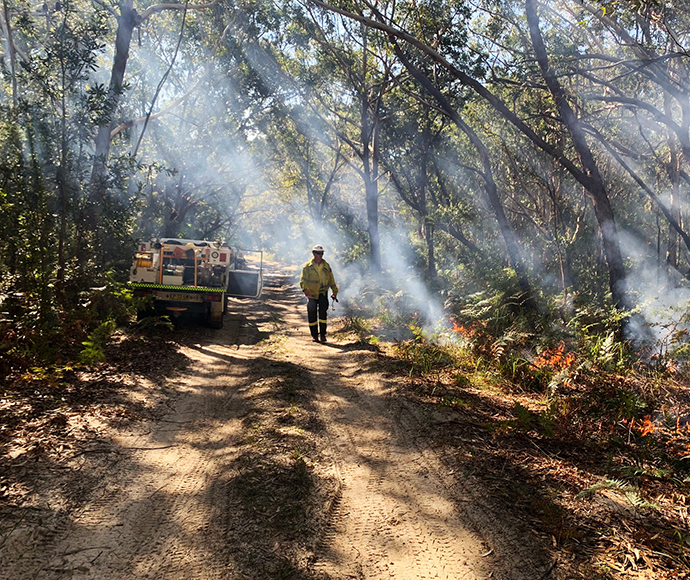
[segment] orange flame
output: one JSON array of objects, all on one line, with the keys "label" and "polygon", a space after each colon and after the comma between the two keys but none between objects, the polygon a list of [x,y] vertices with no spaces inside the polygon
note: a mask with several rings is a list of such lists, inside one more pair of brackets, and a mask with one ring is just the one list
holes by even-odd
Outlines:
[{"label": "orange flame", "polygon": [[566,353],[564,343],[562,343],[555,349],[547,349],[543,351],[541,355],[536,356],[533,362],[534,366],[538,368],[548,366],[558,372],[562,371],[570,367],[575,360],[575,354],[571,352]]}]

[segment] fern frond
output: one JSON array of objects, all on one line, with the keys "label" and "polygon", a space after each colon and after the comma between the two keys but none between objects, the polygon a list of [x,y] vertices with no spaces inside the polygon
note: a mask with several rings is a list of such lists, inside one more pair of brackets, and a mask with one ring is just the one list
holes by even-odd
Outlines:
[{"label": "fern frond", "polygon": [[629,488],[629,484],[625,481],[614,479],[608,479],[603,482],[596,483],[577,494],[576,499],[583,499],[592,497],[596,491],[603,489],[625,490],[625,489]]},{"label": "fern frond", "polygon": [[635,510],[654,509],[659,509],[662,507],[660,505],[649,501],[642,497],[638,489],[634,489],[624,493],[625,498],[631,505]]}]

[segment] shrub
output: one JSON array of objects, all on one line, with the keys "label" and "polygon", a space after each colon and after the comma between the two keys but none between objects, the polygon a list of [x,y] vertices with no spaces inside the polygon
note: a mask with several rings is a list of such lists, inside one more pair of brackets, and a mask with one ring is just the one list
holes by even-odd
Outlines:
[{"label": "shrub", "polygon": [[84,348],[81,352],[79,358],[79,362],[86,365],[92,365],[98,362],[104,362],[106,358],[104,351],[104,347],[114,332],[117,326],[115,320],[107,320],[99,325],[88,337],[87,341],[82,342]]},{"label": "shrub", "polygon": [[396,343],[396,349],[402,359],[409,363],[410,367],[410,374],[415,374],[423,376],[431,374],[434,370],[438,370],[456,365],[456,357],[451,344],[445,345],[441,345],[432,340],[428,340],[424,332],[421,328],[411,325],[410,329],[413,333],[414,339],[403,341]]}]

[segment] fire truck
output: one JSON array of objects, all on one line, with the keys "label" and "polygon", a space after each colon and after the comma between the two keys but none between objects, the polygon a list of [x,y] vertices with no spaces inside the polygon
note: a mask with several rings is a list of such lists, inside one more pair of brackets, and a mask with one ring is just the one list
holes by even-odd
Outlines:
[{"label": "fire truck", "polygon": [[243,252],[225,243],[201,240],[164,238],[139,243],[134,255],[129,284],[137,297],[152,296],[153,308],[158,315],[169,315],[174,320],[185,314],[194,314],[203,317],[209,326],[221,329],[229,297],[260,298],[263,282],[262,278],[263,256],[262,252]]}]

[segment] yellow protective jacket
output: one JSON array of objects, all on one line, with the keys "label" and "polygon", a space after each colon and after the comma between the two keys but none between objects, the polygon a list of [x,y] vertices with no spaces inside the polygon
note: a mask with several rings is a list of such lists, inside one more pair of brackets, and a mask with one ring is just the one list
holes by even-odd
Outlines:
[{"label": "yellow protective jacket", "polygon": [[327,295],[329,286],[334,296],[338,294],[338,287],[335,282],[331,267],[325,260],[322,260],[321,267],[317,266],[315,261],[312,259],[303,266],[300,282],[300,289],[308,291],[310,295],[316,298],[321,294]]}]

